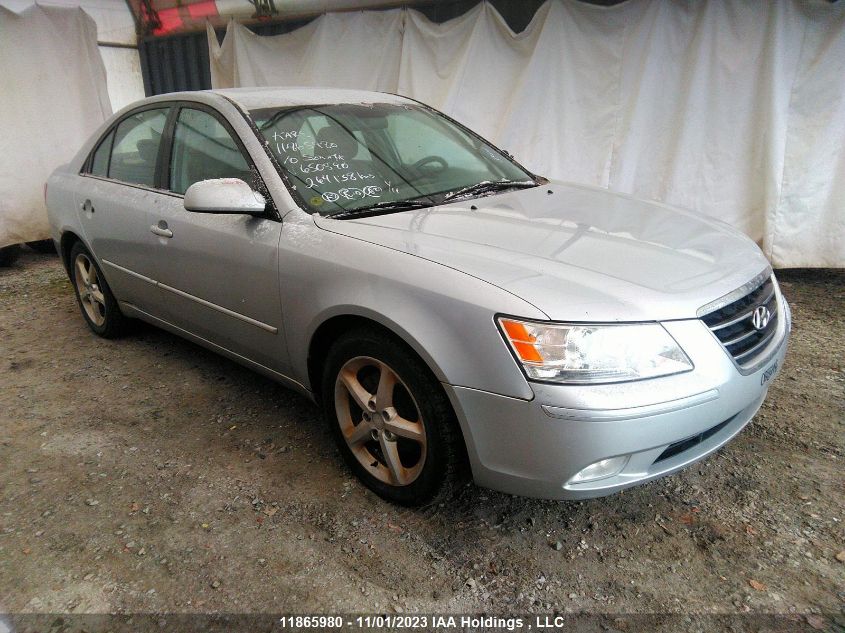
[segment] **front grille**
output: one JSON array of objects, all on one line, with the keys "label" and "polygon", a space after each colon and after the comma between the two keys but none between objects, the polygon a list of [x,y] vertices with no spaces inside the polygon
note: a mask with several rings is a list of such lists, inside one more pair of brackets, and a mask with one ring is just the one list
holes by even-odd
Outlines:
[{"label": "front grille", "polygon": [[[773,280],[770,275],[761,284],[739,299],[701,317],[703,322],[707,325],[740,367],[746,368],[755,364],[776,332],[779,318],[778,304]],[[766,306],[770,313],[768,324],[761,329],[754,328],[753,319],[754,311],[760,306]]]}]

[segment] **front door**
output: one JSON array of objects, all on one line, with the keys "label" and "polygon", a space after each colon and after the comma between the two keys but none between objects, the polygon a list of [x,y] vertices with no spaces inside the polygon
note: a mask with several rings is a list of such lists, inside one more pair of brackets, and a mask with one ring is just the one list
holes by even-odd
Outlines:
[{"label": "front door", "polygon": [[172,195],[157,198],[151,210],[157,244],[156,275],[169,322],[228,350],[278,372],[285,373],[288,363],[283,331],[277,256],[282,223],[274,219],[233,214],[207,214],[185,211],[183,195],[193,182],[216,178],[240,178],[256,188],[257,172],[231,130],[215,112],[202,108],[184,106],[177,112],[165,180]]}]

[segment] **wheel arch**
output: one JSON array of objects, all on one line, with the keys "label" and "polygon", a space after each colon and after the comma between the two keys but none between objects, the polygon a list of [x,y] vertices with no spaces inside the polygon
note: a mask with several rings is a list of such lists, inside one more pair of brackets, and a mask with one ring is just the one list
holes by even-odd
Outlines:
[{"label": "wheel arch", "polygon": [[327,355],[333,343],[346,333],[359,328],[366,328],[380,333],[402,346],[418,358],[425,368],[429,370],[441,389],[452,414],[451,420],[459,439],[459,468],[461,472],[469,472],[462,469],[473,469],[477,460],[477,453],[471,430],[466,426],[464,416],[457,409],[458,404],[443,385],[446,381],[442,370],[415,338],[411,337],[404,329],[392,322],[385,324],[383,315],[370,315],[358,312],[342,312],[326,317],[314,330],[309,340],[307,362],[308,380],[312,396],[318,404],[322,402],[321,387],[321,375]]},{"label": "wheel arch", "polygon": [[67,272],[70,272],[70,254],[74,244],[78,241],[85,244],[81,237],[72,230],[66,230],[62,232],[60,239],[59,250],[60,258]]},{"label": "wheel arch", "polygon": [[378,317],[358,311],[342,311],[325,316],[314,329],[309,339],[307,359],[307,377],[310,389],[319,403],[321,374],[326,356],[333,343],[344,334],[357,328],[368,328],[381,332],[413,352],[432,373],[438,382],[445,382],[445,376],[442,370],[420,344],[406,331],[395,323],[385,324],[383,314]]}]

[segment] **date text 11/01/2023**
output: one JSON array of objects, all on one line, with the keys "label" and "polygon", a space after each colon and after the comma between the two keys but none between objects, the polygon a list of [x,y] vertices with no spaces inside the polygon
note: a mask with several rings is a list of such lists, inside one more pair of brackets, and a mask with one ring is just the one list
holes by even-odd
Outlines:
[{"label": "date text 11/01/2023", "polygon": [[436,629],[482,630],[495,629],[510,631],[533,630],[554,630],[566,626],[567,622],[563,616],[540,615],[529,617],[477,616],[465,615],[423,615],[397,614],[395,615],[360,615],[352,617],[336,616],[311,616],[303,615],[282,617],[279,622],[284,627],[296,628],[333,629],[351,628],[370,629],[405,629],[409,630]]}]

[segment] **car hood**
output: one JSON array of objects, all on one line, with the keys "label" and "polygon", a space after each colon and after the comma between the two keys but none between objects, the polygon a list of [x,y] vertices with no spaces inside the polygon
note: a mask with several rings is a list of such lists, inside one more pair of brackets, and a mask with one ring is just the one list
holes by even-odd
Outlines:
[{"label": "car hood", "polygon": [[520,190],[424,209],[347,220],[315,216],[315,222],[321,228],[391,248],[448,266],[497,286],[524,299],[554,319],[596,321],[661,320],[695,318],[697,309],[737,288],[767,268],[769,264],[755,243],[738,231],[721,222],[697,214],[593,187],[555,182],[540,187]]}]

